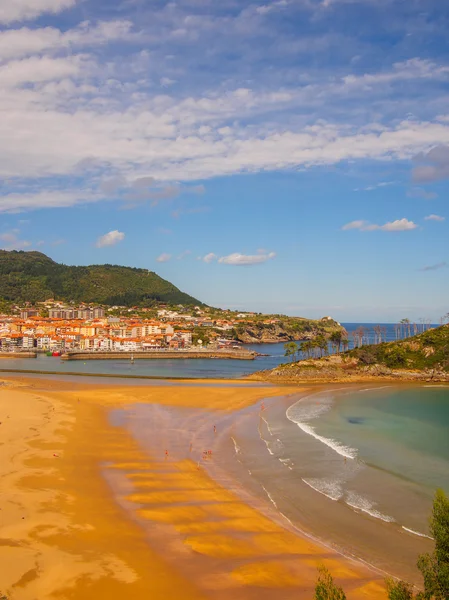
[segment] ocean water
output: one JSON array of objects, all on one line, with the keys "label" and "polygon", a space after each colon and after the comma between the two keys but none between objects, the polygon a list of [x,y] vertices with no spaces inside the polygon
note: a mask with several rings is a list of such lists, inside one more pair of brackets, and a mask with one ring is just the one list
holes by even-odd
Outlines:
[{"label": "ocean water", "polygon": [[[274,344],[252,344],[243,346],[264,355],[257,358],[253,361],[246,361],[223,359],[181,359],[135,360],[132,364],[129,355],[119,360],[93,360],[84,362],[80,361],[62,361],[56,357],[49,357],[40,353],[36,359],[12,359],[4,358],[0,359],[0,369],[38,370],[74,373],[129,375],[158,377],[237,378],[262,370],[272,369],[289,360],[285,356],[284,343]],[[353,344],[352,332],[361,326],[365,329],[365,342],[374,343],[374,323],[343,323],[349,334],[350,348]],[[380,324],[385,328],[387,341],[396,340],[395,324]]]},{"label": "ocean water", "polygon": [[[298,437],[308,436],[315,444],[316,459],[311,461],[302,476],[303,482],[329,499],[346,504],[354,510],[406,529],[418,535],[428,535],[428,519],[435,490],[442,487],[449,494],[449,387],[422,386],[407,389],[390,387],[348,393],[344,391],[314,395],[299,401],[287,409],[286,417],[298,427]],[[295,454],[295,440],[289,438],[289,449]]]},{"label": "ocean water", "polygon": [[44,354],[39,354],[36,359],[6,358],[0,359],[0,369],[39,370],[72,373],[106,374],[162,377],[231,378],[237,378],[260,370],[271,369],[286,361],[283,344],[257,344],[244,346],[266,356],[257,357],[254,361],[225,359],[175,359],[139,360],[131,362],[129,354],[118,360],[63,361],[58,357],[48,357]]}]

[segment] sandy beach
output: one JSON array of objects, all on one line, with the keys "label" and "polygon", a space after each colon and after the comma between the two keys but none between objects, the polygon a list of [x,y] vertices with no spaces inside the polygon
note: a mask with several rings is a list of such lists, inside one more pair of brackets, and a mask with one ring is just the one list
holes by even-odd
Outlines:
[{"label": "sandy beach", "polygon": [[0,591],[10,599],[27,600],[54,598],[81,599],[118,598],[228,598],[231,593],[236,599],[269,598],[312,598],[317,564],[326,564],[351,599],[384,597],[382,575],[305,536],[273,515],[268,502],[245,500],[245,495],[236,491],[227,477],[213,476],[213,457],[206,467],[197,458],[200,444],[196,440],[191,458],[181,432],[169,438],[172,444],[165,457],[164,432],[159,430],[153,454],[113,417],[116,413],[137,405],[154,405],[154,409],[190,411],[196,420],[205,412],[220,419],[232,418],[232,412],[277,397],[299,392],[295,387],[210,386],[147,386],[143,387],[78,384],[24,378],[4,380],[0,393],[1,494],[0,501]]}]

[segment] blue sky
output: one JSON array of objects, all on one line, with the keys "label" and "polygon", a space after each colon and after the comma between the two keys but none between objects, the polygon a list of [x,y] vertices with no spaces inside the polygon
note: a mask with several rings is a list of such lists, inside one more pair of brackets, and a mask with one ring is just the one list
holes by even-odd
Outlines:
[{"label": "blue sky", "polygon": [[318,317],[329,314],[342,321],[395,321],[401,318],[437,320],[449,310],[448,182],[449,178],[449,4],[435,0],[181,0],[172,3],[159,0],[18,0],[0,5],[0,248],[41,251],[66,264],[114,263],[149,268],[210,305]]}]

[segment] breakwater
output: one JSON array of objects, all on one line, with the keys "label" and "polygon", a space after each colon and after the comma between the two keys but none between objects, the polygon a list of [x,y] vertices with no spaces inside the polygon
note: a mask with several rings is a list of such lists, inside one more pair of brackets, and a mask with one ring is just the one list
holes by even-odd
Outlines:
[{"label": "breakwater", "polygon": [[214,351],[168,351],[124,352],[85,352],[79,351],[67,352],[61,356],[61,360],[80,360],[84,361],[91,360],[127,360],[160,359],[165,360],[170,359],[221,359],[244,360],[254,360],[256,356],[255,352],[242,350],[230,351],[224,351],[220,350]]}]

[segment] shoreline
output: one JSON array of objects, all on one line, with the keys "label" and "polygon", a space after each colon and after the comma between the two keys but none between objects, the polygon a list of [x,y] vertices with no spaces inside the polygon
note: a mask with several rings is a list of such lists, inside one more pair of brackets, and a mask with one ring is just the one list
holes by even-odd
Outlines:
[{"label": "shoreline", "polygon": [[[378,513],[375,517],[369,512],[336,500],[305,481],[300,461],[306,459],[305,449],[315,447],[323,454],[337,452],[333,446],[326,447],[326,440],[320,439],[317,447],[317,438],[306,431],[301,433],[302,440],[298,439],[297,422],[288,418],[286,412],[296,405],[322,394],[346,392],[355,393],[362,390],[362,384],[334,387],[324,385],[304,391],[299,398],[280,400],[273,406],[274,420],[271,419],[271,406],[262,418],[263,422],[259,431],[261,439],[244,440],[251,436],[244,426],[235,435],[234,443],[238,448],[238,461],[245,463],[239,474],[246,482],[256,479],[259,487],[259,495],[264,494],[282,515],[295,525],[299,523],[299,531],[305,531],[319,541],[336,549],[344,555],[365,563],[373,568],[419,585],[423,583],[416,568],[416,560],[419,554],[430,550],[429,539],[394,522],[384,521]],[[295,445],[300,445],[301,451],[297,456],[283,452],[283,447],[288,439],[279,430],[280,421],[286,423],[295,437]],[[335,460],[343,462],[344,453]],[[296,465],[290,477],[291,465]],[[368,389],[379,390],[376,385]]]},{"label": "shoreline", "polygon": [[[164,387],[153,385],[144,388],[83,384],[70,385],[52,380],[5,380],[0,390],[1,431],[8,443],[2,449],[7,457],[21,456],[10,472],[1,472],[6,484],[2,497],[0,557],[9,553],[7,563],[0,561],[0,589],[14,600],[44,600],[57,592],[63,597],[90,599],[105,597],[117,600],[125,595],[138,599],[146,597],[178,599],[180,586],[186,598],[227,598],[231,592],[236,599],[277,598],[282,589],[282,598],[310,598],[318,562],[324,562],[344,586],[350,599],[384,597],[382,579],[360,562],[345,558],[320,544],[295,533],[265,514],[270,505],[262,500],[258,510],[240,498],[232,486],[215,481],[202,466],[172,449],[168,462],[164,458],[161,444],[157,455],[144,448],[124,427],[110,422],[117,409],[128,416],[135,406],[152,406],[158,413],[177,407],[174,414],[186,415],[189,411],[204,419],[232,419],[236,411],[254,410],[254,402],[298,394],[298,387],[228,388]],[[100,476],[102,470],[114,475],[114,484]],[[65,564],[61,573],[55,577],[54,566]],[[174,433],[171,444],[179,443],[179,435]],[[21,511],[4,507],[23,506]],[[151,577],[153,571],[165,575]]]}]

